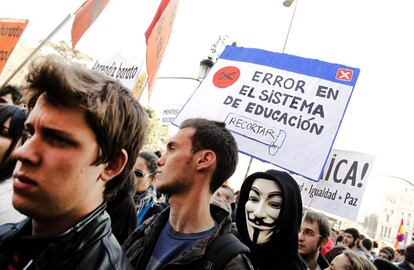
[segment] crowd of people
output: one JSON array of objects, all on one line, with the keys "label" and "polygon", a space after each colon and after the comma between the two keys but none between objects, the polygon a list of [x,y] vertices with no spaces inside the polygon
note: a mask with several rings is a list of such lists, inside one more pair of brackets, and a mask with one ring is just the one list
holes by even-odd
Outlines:
[{"label": "crowd of people", "polygon": [[333,270],[394,269],[414,270],[414,244],[397,253],[392,247],[373,248],[374,243],[353,228],[348,228],[340,233],[332,228],[327,217],[321,213],[302,207],[301,193],[296,182],[288,172],[271,169],[253,173],[244,180],[240,189],[236,192],[224,182],[234,174],[238,161],[238,148],[235,139],[223,123],[201,118],[191,118],[182,122],[177,133],[170,138],[163,153],[142,148],[148,128],[147,112],[120,82],[67,62],[55,55],[34,60],[26,77],[26,84],[20,87],[6,86],[0,92],[0,269],[265,269],[302,270],[329,269]]}]

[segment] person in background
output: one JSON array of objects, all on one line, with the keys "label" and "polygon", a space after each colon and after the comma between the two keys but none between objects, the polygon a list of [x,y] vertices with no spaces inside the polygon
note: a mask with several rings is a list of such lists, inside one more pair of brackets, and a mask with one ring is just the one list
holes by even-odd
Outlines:
[{"label": "person in background", "polygon": [[227,206],[226,208],[230,209],[230,214],[232,214],[234,210],[234,192],[232,188],[225,184],[223,184],[215,191],[212,197],[218,197],[223,199],[226,204],[228,204],[228,208]]},{"label": "person in background", "polygon": [[135,193],[133,197],[135,204],[137,219],[136,225],[139,226],[147,219],[153,215],[162,211],[164,208],[158,201],[155,190],[153,185],[158,168],[157,163],[158,157],[156,154],[149,152],[140,152],[138,156],[134,165],[135,185]]},{"label": "person in background", "polygon": [[337,236],[335,243],[335,245],[341,245],[344,238],[343,234],[341,234]]},{"label": "person in background", "polygon": [[378,269],[376,270],[400,270],[403,269],[399,267],[393,263],[389,261],[378,258],[373,261],[374,266]]},{"label": "person in background", "polygon": [[329,222],[326,216],[320,213],[311,210],[307,210],[304,215],[303,220],[299,233],[299,243],[298,247],[299,253],[307,265],[310,270],[317,270],[324,269],[329,266],[328,262],[322,254],[320,254],[320,250],[327,244],[330,233],[330,227]]},{"label": "person in background", "polygon": [[371,251],[371,254],[375,260],[378,256],[379,252],[379,246],[377,241],[375,239],[373,242],[373,247]]},{"label": "person in background", "polygon": [[393,248],[389,246],[388,246],[381,248],[379,252],[378,258],[392,262],[393,261],[395,256],[395,252]]},{"label": "person in background", "polygon": [[328,268],[325,269],[330,270],[376,270],[375,266],[365,258],[362,257],[357,255],[356,253],[351,250],[344,250],[344,251],[333,259]]},{"label": "person in background", "polygon": [[414,270],[414,244],[411,244],[405,248],[405,257],[404,261],[400,264],[398,266],[403,269],[406,270]]},{"label": "person in background", "polygon": [[240,190],[236,190],[234,193],[234,201],[232,205],[232,209],[233,209],[232,213],[231,217],[232,215],[232,221],[235,222],[236,222],[236,218],[237,208],[240,192]]},{"label": "person in background", "polygon": [[14,209],[11,202],[12,192],[12,181],[11,176],[17,160],[12,156],[15,148],[21,143],[21,137],[24,129],[24,125],[27,115],[27,111],[23,108],[12,105],[0,104],[0,225],[10,222],[16,222],[21,220],[25,217]]},{"label": "person in background", "polygon": [[[210,269],[212,261],[206,255],[210,254],[216,240],[224,235],[231,237],[231,221],[227,212],[223,215],[211,208],[210,201],[212,195],[235,171],[238,160],[238,149],[235,139],[223,123],[200,118],[194,118],[183,121],[178,131],[168,142],[165,153],[157,162],[159,168],[155,185],[156,190],[168,195],[170,207],[148,219],[134,231],[124,244],[124,248],[128,257],[135,269]],[[250,269],[250,264],[244,253],[235,253],[224,264],[223,269]],[[232,246],[228,246],[224,252],[230,251]],[[241,244],[235,237],[236,242]]]},{"label": "person in background", "polygon": [[405,249],[403,248],[401,248],[396,250],[395,255],[394,262],[396,263],[400,263],[404,262],[405,258]]},{"label": "person in background", "polygon": [[[18,160],[13,175],[13,189],[12,202],[14,207],[28,218],[17,224],[6,224],[0,227],[0,269],[129,269],[130,265],[121,247],[111,231],[111,220],[105,209],[105,201],[116,194],[132,170],[137,155],[144,141],[148,122],[144,109],[132,96],[131,91],[122,86],[119,81],[114,80],[77,65],[66,62],[63,58],[51,55],[34,60],[26,77],[29,114],[23,132],[24,144],[15,149],[13,156]],[[123,129],[128,126],[128,133]]]},{"label": "person in background", "polygon": [[325,258],[327,259],[328,263],[331,263],[335,257],[339,255],[344,251],[350,249],[346,246],[341,244],[334,246],[331,250],[326,253]]},{"label": "person in background", "polygon": [[328,241],[326,245],[321,249],[320,253],[324,256],[325,256],[327,252],[333,248],[335,244],[334,244],[337,238],[337,233],[335,229],[331,228],[330,236],[328,237]]},{"label": "person in background", "polygon": [[17,88],[11,85],[7,85],[1,89],[0,90],[0,104],[19,105],[20,105],[21,101],[22,95]]},{"label": "person in background", "polygon": [[365,256],[366,256],[369,261],[374,261],[374,257],[371,252],[372,252],[373,243],[370,239],[366,238],[365,238],[361,240],[360,241],[360,247],[362,251],[363,251]]},{"label": "person in background", "polygon": [[120,244],[122,245],[129,235],[134,231],[136,227],[137,217],[136,213],[135,204],[133,198],[135,191],[135,175],[132,171],[127,177],[128,178],[116,194],[107,199],[107,206],[106,210],[111,218],[111,224],[112,232]]},{"label": "person in background", "polygon": [[354,228],[348,228],[344,230],[342,244],[347,246],[351,249],[356,250],[357,248],[357,243],[360,237],[360,234],[358,230]]},{"label": "person in background", "polygon": [[249,247],[250,251],[249,257],[255,269],[286,269],[292,270],[299,269],[306,269],[306,265],[299,255],[298,250],[298,235],[301,223],[302,211],[302,203],[300,191],[296,181],[286,172],[274,170],[267,170],[267,171],[254,173],[247,177],[243,183],[240,190],[240,195],[237,207],[236,220],[238,235],[243,243]]},{"label": "person in background", "polygon": [[12,105],[0,104],[0,181],[4,180],[11,177],[16,161],[12,156],[14,150],[21,142],[21,138],[24,128],[24,123],[27,117],[27,113],[26,109]]}]

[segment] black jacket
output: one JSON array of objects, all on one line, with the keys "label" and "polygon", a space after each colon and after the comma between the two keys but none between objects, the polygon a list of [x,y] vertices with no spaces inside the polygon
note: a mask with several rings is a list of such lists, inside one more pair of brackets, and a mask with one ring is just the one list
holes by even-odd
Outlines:
[{"label": "black jacket", "polygon": [[[239,237],[244,244],[248,246],[250,250],[250,254],[249,258],[256,269],[263,270],[269,269],[294,270],[306,270],[306,265],[300,257],[298,253],[298,232],[300,228],[302,211],[302,203],[300,191],[296,182],[288,173],[274,170],[269,170],[265,172],[258,172],[251,175],[246,178],[241,187],[239,201],[237,206],[236,219],[236,223]],[[281,209],[272,237],[269,242],[261,245],[255,244],[250,240],[246,224],[245,205],[249,198],[249,193],[255,179],[258,178],[267,179],[270,181],[274,181],[281,186],[283,193],[283,200]]]},{"label": "black jacket", "polygon": [[401,269],[409,270],[413,270],[412,269],[409,264],[408,262],[404,261],[404,262],[398,265]]},{"label": "black jacket", "polygon": [[319,254],[317,260],[317,266],[318,264],[321,269],[325,269],[325,268],[329,267],[329,263],[326,259],[322,254]]},{"label": "black jacket", "polygon": [[[8,269],[4,266],[9,263],[14,252],[21,253],[24,248],[28,246],[39,249],[32,261],[29,261],[30,266],[26,269],[60,269],[58,270],[70,269],[132,269],[123,252],[121,247],[111,232],[111,224],[109,216],[105,211],[105,205],[104,203],[86,217],[64,232],[56,237],[44,239],[32,237],[24,234],[24,232],[31,232],[31,219],[26,219],[20,223],[12,224],[6,224],[0,227],[0,269]],[[42,243],[40,249],[38,243]]]},{"label": "black jacket", "polygon": [[[168,222],[169,214],[169,206],[161,212],[151,217],[138,227],[130,237],[126,241],[123,245],[127,256],[136,270],[144,269],[149,261],[163,226]],[[196,270],[203,269],[203,256],[211,243],[219,234],[230,233],[231,223],[228,213],[217,207],[210,207],[211,213],[216,222],[218,222],[219,226],[211,235],[204,239],[198,240],[194,246],[188,251],[174,259],[166,264],[161,266],[160,269],[189,270]],[[250,263],[244,254],[239,254],[228,262],[223,269],[233,270],[248,269],[253,269]]]}]

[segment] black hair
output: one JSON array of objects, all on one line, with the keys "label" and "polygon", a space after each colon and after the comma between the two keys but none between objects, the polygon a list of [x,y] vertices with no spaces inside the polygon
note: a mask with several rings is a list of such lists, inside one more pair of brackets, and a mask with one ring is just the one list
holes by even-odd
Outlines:
[{"label": "black hair", "polygon": [[368,238],[364,238],[361,242],[362,246],[369,251],[371,250],[373,246],[373,242],[369,239]]},{"label": "black hair", "polygon": [[[12,140],[10,145],[4,154],[3,160],[0,160],[0,181],[4,180],[10,177],[15,166],[16,160],[12,158],[12,154],[23,133],[24,127],[24,123],[27,117],[27,111],[23,108],[12,105],[0,104],[0,136],[8,137]],[[3,129],[4,123],[10,118],[10,124],[7,132]]]},{"label": "black hair", "polygon": [[156,163],[159,158],[155,153],[149,152],[140,152],[137,156],[145,160],[145,163],[150,173],[152,174],[156,172],[158,168],[157,163]]},{"label": "black hair", "polygon": [[334,244],[340,244],[342,241],[344,237],[342,236],[344,235],[339,235],[336,239],[336,243]]},{"label": "black hair", "polygon": [[345,233],[351,234],[354,239],[354,241],[358,240],[360,238],[360,234],[358,230],[354,228],[348,228],[344,230],[344,234]]},{"label": "black hair", "polygon": [[15,105],[17,105],[19,104],[22,97],[22,95],[17,88],[11,85],[7,85],[1,89],[0,90],[0,96],[4,96],[10,94],[11,94],[12,100]]},{"label": "black hair", "polygon": [[410,262],[408,263],[414,264],[414,244],[411,244],[405,248],[405,261]]},{"label": "black hair", "polygon": [[122,246],[123,243],[134,230],[136,226],[137,219],[135,207],[135,204],[133,200],[133,195],[135,191],[134,180],[135,182],[135,175],[131,171],[126,180],[117,192],[111,197],[107,199],[107,206],[106,210],[111,218],[111,226],[112,232]]},{"label": "black hair", "polygon": [[350,249],[346,246],[341,244],[335,246],[325,254],[325,257],[328,262],[331,263],[334,258],[339,255],[345,250],[346,250]]}]

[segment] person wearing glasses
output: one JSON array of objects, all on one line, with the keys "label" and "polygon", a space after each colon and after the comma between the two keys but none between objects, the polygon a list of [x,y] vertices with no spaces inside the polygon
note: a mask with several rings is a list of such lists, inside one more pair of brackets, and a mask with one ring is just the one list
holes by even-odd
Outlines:
[{"label": "person wearing glasses", "polygon": [[320,255],[320,250],[328,243],[328,239],[330,232],[330,225],[326,216],[320,213],[313,211],[309,210],[305,212],[298,236],[299,240],[298,250],[300,255],[307,265],[310,270],[315,270],[324,269],[329,267],[329,263],[321,253]]},{"label": "person wearing glasses", "polygon": [[11,178],[13,170],[16,164],[16,159],[14,159],[12,155],[15,148],[21,144],[21,138],[24,128],[24,123],[27,117],[27,111],[23,108],[12,105],[0,104],[0,225],[10,222],[16,222],[21,220],[26,217],[13,208],[11,201],[13,191],[12,178]]},{"label": "person wearing glasses", "polygon": [[137,222],[136,226],[139,226],[144,221],[153,215],[162,211],[164,208],[158,200],[156,196],[156,192],[153,185],[158,168],[157,163],[158,157],[155,153],[149,152],[140,152],[134,166],[135,182],[135,192],[134,199],[137,216]]}]

